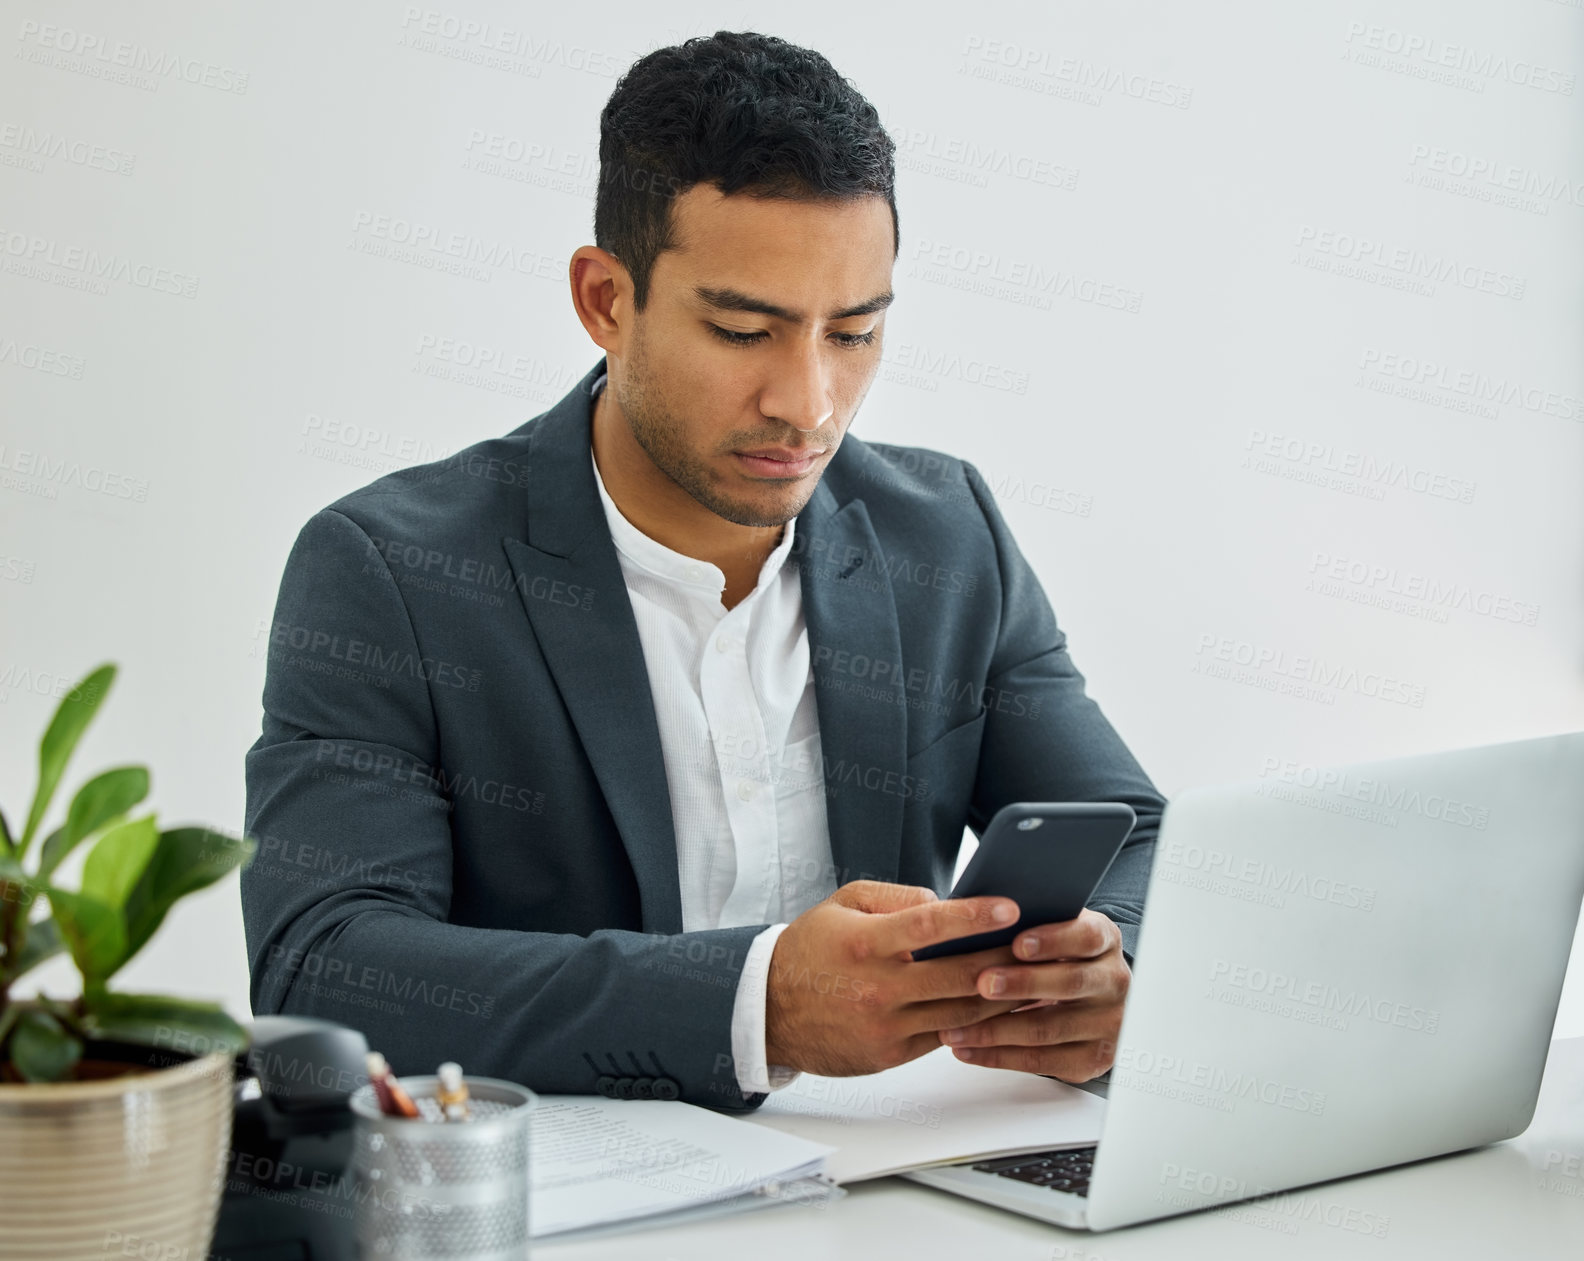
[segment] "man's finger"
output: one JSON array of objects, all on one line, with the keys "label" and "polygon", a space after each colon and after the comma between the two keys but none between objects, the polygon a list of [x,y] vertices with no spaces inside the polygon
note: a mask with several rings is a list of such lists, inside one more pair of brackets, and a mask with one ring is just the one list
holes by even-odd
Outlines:
[{"label": "man's finger", "polygon": [[1090,1041],[1064,1043],[1040,1047],[1008,1045],[995,1047],[953,1048],[952,1052],[958,1059],[981,1066],[1042,1074],[1072,1083],[1089,1081],[1113,1066],[1116,1050],[1116,1042],[1108,1037]]},{"label": "man's finger", "polygon": [[909,1032],[919,1031],[934,1034],[946,1029],[974,1025],[980,1022],[1003,1016],[1022,1004],[1014,1001],[994,1002],[977,997],[932,1000],[909,1005],[900,1016],[905,1028]]},{"label": "man's finger", "polygon": [[977,978],[977,992],[985,998],[993,999],[1018,998],[1023,1000],[1050,999],[1066,1002],[1079,999],[1120,997],[1119,990],[1128,974],[1122,969],[1112,967],[1108,961],[1071,960],[1033,964],[1019,962],[987,968]]},{"label": "man's finger", "polygon": [[1115,1036],[1118,1026],[1116,1011],[1110,1006],[1058,1004],[994,1016],[980,1021],[941,1029],[941,1043],[956,1047],[1037,1046],[1086,1041]]},{"label": "man's finger", "polygon": [[856,880],[843,885],[830,895],[829,900],[848,908],[876,914],[888,914],[915,906],[939,901],[937,894],[929,887],[905,885],[869,880]]},{"label": "man's finger", "polygon": [[982,897],[951,899],[918,905],[895,912],[876,924],[875,953],[893,956],[938,942],[1005,927],[1016,922],[1019,914],[1017,904],[1010,897]]},{"label": "man's finger", "polygon": [[1008,946],[998,946],[965,953],[923,960],[914,960],[899,982],[906,987],[904,995],[916,1002],[981,995],[980,976],[988,969],[999,967],[1021,967],[1021,963],[1013,957]]},{"label": "man's finger", "polygon": [[1071,920],[1028,928],[1020,932],[1012,944],[1013,952],[1020,960],[1082,959],[1097,958],[1121,943],[1120,928],[1103,914],[1085,908],[1078,917]]}]

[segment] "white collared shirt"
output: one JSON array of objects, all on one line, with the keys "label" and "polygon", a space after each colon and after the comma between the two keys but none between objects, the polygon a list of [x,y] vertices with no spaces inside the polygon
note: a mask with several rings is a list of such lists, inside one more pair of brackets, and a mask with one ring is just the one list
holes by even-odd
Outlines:
[{"label": "white collared shirt", "polygon": [[[744,1092],[773,1090],[796,1080],[797,1072],[765,1063],[765,995],[770,956],[787,923],[837,888],[829,838],[815,690],[797,566],[786,566],[797,521],[788,520],[781,540],[763,563],[754,589],[729,611],[721,600],[726,578],[718,566],[672,550],[646,535],[623,516],[606,489],[590,447],[595,479],[623,572],[646,662],[672,806],[684,932],[760,923],[773,925],[753,939],[739,982],[732,1019],[732,1046],[739,1086]],[[603,373],[593,387],[595,397],[607,382]]]}]

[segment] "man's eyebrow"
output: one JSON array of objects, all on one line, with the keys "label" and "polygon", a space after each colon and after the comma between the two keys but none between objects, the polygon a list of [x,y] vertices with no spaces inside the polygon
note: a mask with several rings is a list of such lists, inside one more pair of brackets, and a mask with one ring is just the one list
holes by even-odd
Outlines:
[{"label": "man's eyebrow", "polygon": [[[718,288],[700,285],[694,288],[695,295],[705,303],[717,309],[759,313],[797,324],[805,323],[805,317],[802,313],[730,288]],[[893,302],[894,295],[890,290],[854,306],[830,313],[826,318],[833,321],[870,314],[884,309]]]}]

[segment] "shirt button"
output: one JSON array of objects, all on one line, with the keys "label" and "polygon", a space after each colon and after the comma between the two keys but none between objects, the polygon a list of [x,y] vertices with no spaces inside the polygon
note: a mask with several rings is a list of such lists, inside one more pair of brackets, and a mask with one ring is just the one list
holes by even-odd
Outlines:
[{"label": "shirt button", "polygon": [[737,794],[740,799],[747,802],[753,798],[755,791],[755,786],[753,782],[749,780],[744,779],[738,781],[737,790]]},{"label": "shirt button", "polygon": [[691,581],[697,581],[702,579],[704,572],[700,566],[696,565],[691,565],[686,568],[685,574],[686,578]]},{"label": "shirt button", "polygon": [[722,653],[729,651],[730,643],[728,639],[724,636],[719,636],[715,641],[715,645],[718,651]]}]

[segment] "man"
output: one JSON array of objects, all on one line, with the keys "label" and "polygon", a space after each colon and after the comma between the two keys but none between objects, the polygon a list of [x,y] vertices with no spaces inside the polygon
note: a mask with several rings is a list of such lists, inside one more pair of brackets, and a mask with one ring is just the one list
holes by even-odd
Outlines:
[{"label": "man", "polygon": [[[898,239],[891,146],[872,107],[820,55],[763,35],[720,32],[646,55],[621,79],[602,113],[595,241],[573,252],[568,273],[576,315],[605,355],[560,402],[508,435],[376,480],[313,516],[286,563],[271,639],[261,736],[247,754],[247,831],[262,842],[241,883],[255,1011],[317,1015],[360,1027],[401,1073],[430,1072],[441,1059],[548,1091],[683,1099],[727,1110],[751,1109],[802,1070],[843,1076],[878,1071],[947,1044],[972,1062],[1084,1082],[1111,1066],[1162,798],[1089,697],[1041,588],[972,464],[921,448],[867,444],[846,432],[877,373]],[[1139,815],[1133,834],[1084,914],[1004,948],[915,962],[910,950],[1016,918],[1011,898],[945,900],[965,824],[980,832],[999,806],[1018,800],[1125,800]]]}]

